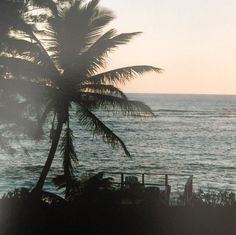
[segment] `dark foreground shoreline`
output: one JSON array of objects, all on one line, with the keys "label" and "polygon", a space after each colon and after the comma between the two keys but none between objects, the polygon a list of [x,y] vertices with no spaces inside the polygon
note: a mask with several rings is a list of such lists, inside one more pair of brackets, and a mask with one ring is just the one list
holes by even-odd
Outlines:
[{"label": "dark foreground shoreline", "polygon": [[219,234],[236,235],[236,207],[174,207],[164,206],[142,205],[110,205],[106,204],[94,205],[78,205],[74,203],[59,205],[48,205],[44,203],[37,203],[29,201],[14,200],[0,200],[0,235],[46,235],[63,234],[67,235],[72,234],[89,234],[100,235],[107,234],[111,235],[115,234],[144,235],[154,234],[195,235],[217,235]]}]

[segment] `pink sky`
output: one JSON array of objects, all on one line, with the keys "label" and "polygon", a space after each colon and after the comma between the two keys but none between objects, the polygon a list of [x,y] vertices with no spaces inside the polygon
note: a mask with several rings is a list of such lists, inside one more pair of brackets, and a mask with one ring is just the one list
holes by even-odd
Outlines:
[{"label": "pink sky", "polygon": [[115,27],[120,33],[125,32],[143,31],[142,35],[137,37],[127,45],[122,47],[116,52],[110,56],[111,61],[110,68],[132,65],[145,64],[151,65],[163,68],[164,72],[160,75],[151,73],[146,75],[131,82],[121,88],[126,92],[157,93],[188,93],[219,94],[236,94],[236,0],[165,0],[146,0],[148,1],[139,0],[133,1],[101,0],[101,5],[113,10],[117,18],[110,24],[110,28]]}]

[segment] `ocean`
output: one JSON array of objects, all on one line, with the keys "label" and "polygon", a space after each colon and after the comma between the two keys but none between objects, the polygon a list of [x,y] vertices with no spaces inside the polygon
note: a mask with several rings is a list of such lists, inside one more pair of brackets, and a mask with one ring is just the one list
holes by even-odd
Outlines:
[{"label": "ocean", "polygon": [[[223,190],[236,191],[236,96],[210,95],[140,94],[127,94],[131,100],[139,100],[149,105],[157,116],[152,118],[128,117],[118,113],[100,111],[96,114],[124,141],[132,157],[125,157],[123,150],[119,148],[114,149],[103,141],[100,136],[94,136],[77,122],[75,113],[71,116],[75,139],[75,145],[79,160],[75,170],[78,176],[102,171],[117,172],[134,172],[158,174],[163,173],[169,173],[193,175],[194,190]],[[0,149],[0,195],[19,187],[33,187],[39,175],[51,145],[47,134],[42,141],[36,142],[20,136],[17,143],[12,137],[12,145],[16,150],[16,154],[10,156]],[[58,152],[45,185],[45,190],[57,192],[51,180],[56,175],[61,173],[62,160]],[[173,191],[178,191],[182,189],[186,178],[173,176],[170,180]],[[150,182],[160,179],[150,178]]]}]

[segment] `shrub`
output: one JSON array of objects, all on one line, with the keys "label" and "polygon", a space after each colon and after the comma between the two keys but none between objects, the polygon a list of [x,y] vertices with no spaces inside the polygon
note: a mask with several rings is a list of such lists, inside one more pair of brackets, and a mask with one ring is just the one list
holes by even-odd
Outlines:
[{"label": "shrub", "polygon": [[30,189],[28,188],[17,188],[15,189],[13,190],[15,191],[11,191],[6,193],[2,196],[2,199],[28,199],[30,194]]},{"label": "shrub", "polygon": [[226,191],[227,190],[217,191],[211,191],[205,192],[201,190],[200,190],[196,193],[194,193],[192,201],[192,205],[195,206],[205,206],[203,205],[215,207],[218,206],[236,206],[236,200],[235,193]]}]

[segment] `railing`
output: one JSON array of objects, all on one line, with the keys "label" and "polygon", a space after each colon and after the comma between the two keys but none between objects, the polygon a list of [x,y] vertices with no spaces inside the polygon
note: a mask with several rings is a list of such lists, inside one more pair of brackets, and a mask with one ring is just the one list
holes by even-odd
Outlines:
[{"label": "railing", "polygon": [[127,175],[137,176],[141,176],[141,184],[144,185],[159,185],[161,184],[151,183],[145,183],[145,176],[164,176],[164,185],[168,185],[170,183],[168,182],[169,176],[187,177],[194,177],[191,175],[187,174],[183,174],[165,173],[156,173],[158,174],[150,173],[144,173],[132,172],[134,173],[126,172],[104,172],[105,174],[112,175],[120,175],[120,183],[118,184],[124,185],[125,181],[123,180],[125,179],[124,176]]},{"label": "railing", "polygon": [[[183,187],[184,190],[182,194],[183,194],[184,199],[183,203],[186,205],[190,204],[190,202],[192,198],[193,180],[193,176],[188,174],[184,174],[164,173],[159,173],[155,174],[151,173],[146,173],[132,172],[134,173],[128,172],[104,172],[105,175],[109,175],[111,176],[115,175],[119,176],[119,181],[114,181],[113,184],[120,186],[121,189],[124,189],[125,186],[131,183],[126,181],[127,177],[132,176],[137,177],[138,175],[141,180],[136,182],[140,184],[144,187],[156,187],[158,188],[164,193],[166,202],[169,203],[170,198],[171,186],[169,183],[169,178],[173,176],[178,177],[176,178],[184,177],[188,177],[186,182]],[[161,183],[145,182],[145,181],[148,176],[156,176],[154,177],[162,176],[164,180],[164,183],[160,184]]]}]

